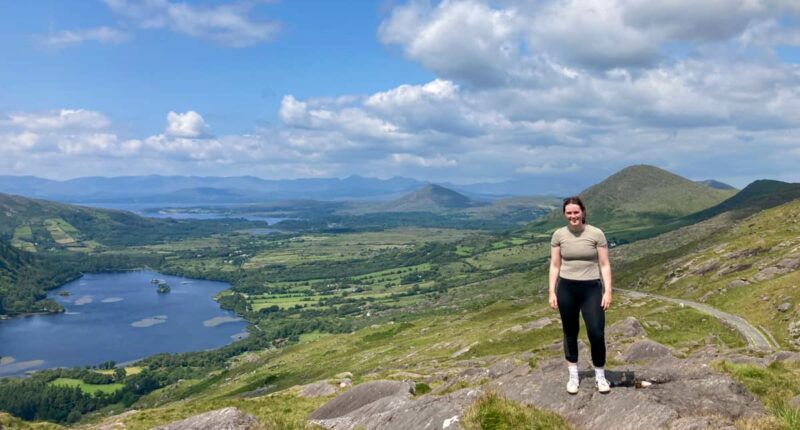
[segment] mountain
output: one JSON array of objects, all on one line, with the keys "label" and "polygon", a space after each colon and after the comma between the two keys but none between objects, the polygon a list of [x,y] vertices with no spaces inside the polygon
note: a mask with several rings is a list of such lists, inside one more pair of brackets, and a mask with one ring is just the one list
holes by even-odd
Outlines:
[{"label": "mountain", "polygon": [[714,189],[727,190],[735,190],[736,188],[732,186],[722,182],[711,179],[708,180],[696,181],[698,183]]},{"label": "mountain", "polygon": [[385,212],[442,212],[463,209],[478,205],[478,203],[459,193],[444,187],[433,184],[429,184],[411,193],[385,204],[381,206],[381,210]]},{"label": "mountain", "polygon": [[[580,196],[587,207],[587,221],[602,228],[608,233],[616,234],[630,232],[667,224],[678,218],[706,209],[720,203],[733,195],[736,190],[718,190],[697,183],[659,168],[647,165],[636,165],[625,168],[581,192]],[[542,229],[551,229],[563,224],[560,206],[543,219],[532,224],[529,228]]]},{"label": "mountain", "polygon": [[756,180],[728,199],[714,206],[687,216],[687,222],[697,222],[731,210],[739,217],[744,217],[763,210],[800,198],[800,183],[789,183],[773,180]]},{"label": "mountain", "polygon": [[72,203],[160,203],[189,202],[198,204],[209,203],[236,203],[302,199],[340,200],[347,199],[387,199],[388,195],[407,192],[425,183],[411,178],[395,177],[386,180],[356,176],[344,178],[319,178],[284,180],[267,180],[249,176],[229,177],[166,176],[150,175],[125,177],[87,177],[58,181],[26,176],[0,176],[0,192]]}]

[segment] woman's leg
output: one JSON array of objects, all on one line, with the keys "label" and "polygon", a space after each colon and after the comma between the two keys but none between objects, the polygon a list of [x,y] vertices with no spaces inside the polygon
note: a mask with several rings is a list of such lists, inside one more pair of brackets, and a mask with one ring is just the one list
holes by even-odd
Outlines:
[{"label": "woman's leg", "polygon": [[601,282],[598,281],[595,285],[585,285],[585,298],[581,306],[581,310],[587,330],[587,332],[591,347],[592,362],[596,368],[601,368],[605,365],[606,359],[606,348],[604,336],[605,320],[605,316],[601,304],[603,287]]},{"label": "woman's leg", "polygon": [[577,293],[579,293],[577,286],[568,280],[559,279],[556,290],[558,308],[562,322],[562,327],[564,336],[563,343],[565,358],[569,363],[577,363],[578,359],[578,345],[577,341],[579,332],[579,326],[580,298]]}]

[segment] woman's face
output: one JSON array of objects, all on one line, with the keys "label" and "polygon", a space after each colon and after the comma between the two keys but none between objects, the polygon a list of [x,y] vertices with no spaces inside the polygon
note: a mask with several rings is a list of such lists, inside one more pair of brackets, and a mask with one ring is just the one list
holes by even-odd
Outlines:
[{"label": "woman's face", "polygon": [[569,227],[576,228],[581,228],[583,224],[582,221],[584,215],[579,205],[575,204],[567,204],[564,210],[564,214],[567,221]]}]

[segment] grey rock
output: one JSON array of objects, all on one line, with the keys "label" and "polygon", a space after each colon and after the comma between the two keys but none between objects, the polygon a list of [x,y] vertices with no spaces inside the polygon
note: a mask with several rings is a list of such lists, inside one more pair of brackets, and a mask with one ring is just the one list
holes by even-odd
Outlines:
[{"label": "grey rock", "polygon": [[526,330],[530,330],[539,329],[543,328],[553,323],[552,319],[548,317],[544,317],[531,322],[530,322],[525,325]]},{"label": "grey rock", "polygon": [[626,362],[649,360],[672,356],[671,350],[667,347],[651,340],[640,340],[630,345],[622,357],[622,360]]},{"label": "grey rock", "polygon": [[768,363],[779,362],[793,362],[800,363],[800,353],[792,351],[777,351],[768,357]]},{"label": "grey rock", "polygon": [[328,402],[313,412],[308,418],[318,420],[331,419],[346,415],[366,405],[383,398],[398,399],[405,399],[411,397],[413,387],[409,382],[379,380],[368,382],[358,385]]},{"label": "grey rock", "polygon": [[258,422],[253,416],[249,415],[234,407],[230,407],[213,411],[194,416],[186,419],[155,428],[154,430],[255,430],[260,428]]},{"label": "grey rock", "polygon": [[732,273],[748,269],[748,268],[752,267],[752,264],[734,264],[736,265],[728,266],[724,267],[718,271],[715,275],[719,277],[719,276],[723,276]]},{"label": "grey rock", "polygon": [[800,395],[798,395],[791,398],[787,401],[787,405],[794,408],[799,409],[800,409]]},{"label": "grey rock", "polygon": [[787,302],[784,302],[778,306],[777,310],[781,312],[787,312],[790,308],[791,310],[791,304]]},{"label": "grey rock", "polygon": [[764,281],[772,278],[776,276],[787,272],[789,269],[779,268],[774,266],[770,266],[760,270],[760,271],[753,276],[756,281]]},{"label": "grey rock", "polygon": [[714,291],[710,291],[708,292],[707,292],[702,296],[698,299],[698,301],[703,303],[707,301],[710,297],[714,295],[715,292]]},{"label": "grey rock", "polygon": [[800,269],[800,256],[791,257],[785,258],[779,261],[776,265],[777,267],[785,269],[794,270]]},{"label": "grey rock", "polygon": [[697,275],[703,275],[717,269],[721,264],[717,261],[710,261],[698,267],[690,273]]},{"label": "grey rock", "polygon": [[[459,423],[460,417],[464,409],[475,400],[483,392],[479,389],[468,389],[457,391],[444,396],[423,396],[418,399],[413,399],[406,395],[400,393],[373,399],[356,409],[351,410],[344,414],[324,418],[316,414],[316,410],[310,417],[311,422],[327,429],[334,430],[354,429],[375,430],[437,429],[458,430],[462,428]],[[351,391],[359,389],[360,385],[355,387]],[[328,403],[337,402],[337,398]],[[327,404],[320,409],[326,408]]]},{"label": "grey rock", "polygon": [[745,286],[751,284],[747,281],[742,279],[737,279],[730,281],[726,286],[726,288],[735,288]]},{"label": "grey rock", "polygon": [[686,417],[673,421],[670,425],[669,430],[705,430],[713,428],[718,428],[714,424],[720,424],[708,417]]},{"label": "grey rock", "polygon": [[590,372],[581,372],[582,380],[578,395],[570,395],[565,392],[566,372],[561,359],[543,363],[537,370],[527,375],[505,375],[490,383],[487,389],[494,390],[512,400],[558,413],[577,429],[585,430],[594,429],[634,430],[645,429],[692,429],[704,423],[697,417],[715,417],[711,428],[733,422],[740,417],[764,415],[763,406],[740,385],[725,375],[713,373],[696,361],[680,360],[673,357],[664,357],[647,366],[637,365],[626,366],[628,373],[632,372],[636,381],[646,380],[654,384],[646,388],[634,388],[641,384],[615,385],[607,396],[596,392]]},{"label": "grey rock", "polygon": [[510,331],[515,333],[520,332],[522,332],[524,329],[522,325],[515,325],[510,328]]},{"label": "grey rock", "polygon": [[334,386],[325,381],[322,381],[306,385],[302,388],[298,394],[298,396],[306,398],[311,398],[328,396],[333,394],[338,390]]},{"label": "grey rock", "polygon": [[467,353],[471,348],[472,346],[477,345],[478,342],[473,342],[473,343],[455,352],[451,355],[451,358],[456,358]]},{"label": "grey rock", "polygon": [[636,337],[646,336],[646,331],[640,322],[634,317],[628,317],[619,321],[618,321],[609,327],[606,332],[611,337],[631,338]]},{"label": "grey rock", "polygon": [[496,378],[505,374],[512,372],[516,367],[513,359],[504,359],[494,363],[489,367],[488,371],[488,375],[492,378]]}]

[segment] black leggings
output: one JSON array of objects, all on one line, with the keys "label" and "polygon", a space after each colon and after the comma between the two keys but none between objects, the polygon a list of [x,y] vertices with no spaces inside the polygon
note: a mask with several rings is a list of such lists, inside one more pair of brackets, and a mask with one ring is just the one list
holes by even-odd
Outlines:
[{"label": "black leggings", "polygon": [[591,348],[592,361],[595,367],[604,367],[606,359],[606,349],[604,335],[605,318],[601,303],[603,291],[601,280],[582,281],[565,279],[559,277],[556,291],[558,307],[561,316],[564,335],[563,343],[566,361],[577,364],[578,356],[579,312],[582,313],[587,330]]}]

